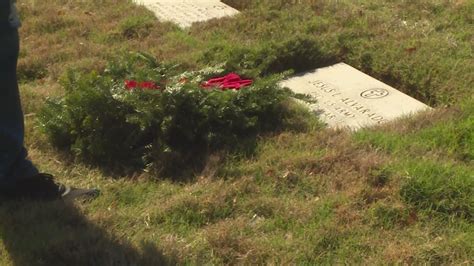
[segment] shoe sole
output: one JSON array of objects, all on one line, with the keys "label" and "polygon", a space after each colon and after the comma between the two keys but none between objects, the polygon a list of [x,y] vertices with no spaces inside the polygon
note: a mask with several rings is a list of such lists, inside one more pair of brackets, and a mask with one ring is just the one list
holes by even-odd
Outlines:
[{"label": "shoe sole", "polygon": [[80,199],[83,200],[91,200],[96,198],[100,195],[100,191],[97,189],[83,189],[71,187],[66,188],[66,189],[61,196],[62,199],[66,201],[71,201]]}]

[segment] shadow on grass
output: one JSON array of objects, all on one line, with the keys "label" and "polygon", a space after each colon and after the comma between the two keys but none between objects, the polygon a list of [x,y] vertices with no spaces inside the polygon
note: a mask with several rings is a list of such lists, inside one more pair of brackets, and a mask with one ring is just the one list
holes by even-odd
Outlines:
[{"label": "shadow on grass", "polygon": [[173,260],[166,257],[151,243],[142,243],[140,250],[139,250],[123,239],[119,239],[103,229],[89,221],[74,204],[59,201],[50,203],[18,202],[0,202],[0,236],[7,251],[12,265],[160,265],[173,264]]}]

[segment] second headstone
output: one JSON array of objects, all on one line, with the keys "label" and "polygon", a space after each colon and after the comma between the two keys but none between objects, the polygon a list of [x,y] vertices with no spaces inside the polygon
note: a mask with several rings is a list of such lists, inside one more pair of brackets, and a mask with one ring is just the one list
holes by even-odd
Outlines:
[{"label": "second headstone", "polygon": [[184,28],[190,27],[193,23],[205,21],[212,19],[235,15],[239,13],[239,11],[217,0],[134,0],[135,3],[143,5],[155,13],[158,19],[162,21],[170,21],[175,23],[181,27]]}]

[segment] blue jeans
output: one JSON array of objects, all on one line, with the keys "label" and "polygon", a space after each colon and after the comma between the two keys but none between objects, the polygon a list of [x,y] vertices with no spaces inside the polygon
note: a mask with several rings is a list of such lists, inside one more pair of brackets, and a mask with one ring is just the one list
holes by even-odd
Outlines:
[{"label": "blue jeans", "polygon": [[19,50],[19,38],[17,29],[0,29],[0,186],[13,183],[19,178],[27,178],[35,175],[39,172],[27,158],[27,152],[24,146],[24,123],[19,94],[16,69]]}]

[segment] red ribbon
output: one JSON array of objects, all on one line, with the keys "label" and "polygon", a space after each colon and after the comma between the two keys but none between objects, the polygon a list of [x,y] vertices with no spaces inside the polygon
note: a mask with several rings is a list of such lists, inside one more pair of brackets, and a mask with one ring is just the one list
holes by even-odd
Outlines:
[{"label": "red ribbon", "polygon": [[125,87],[127,90],[131,90],[139,88],[140,89],[155,90],[159,90],[160,88],[157,84],[151,81],[148,81],[138,82],[134,80],[125,80],[124,83],[125,83]]}]

